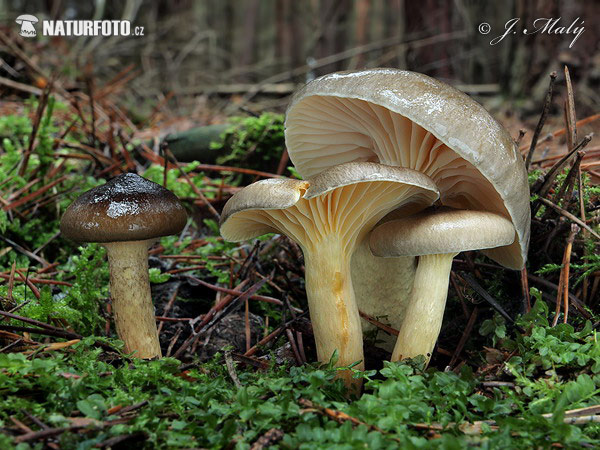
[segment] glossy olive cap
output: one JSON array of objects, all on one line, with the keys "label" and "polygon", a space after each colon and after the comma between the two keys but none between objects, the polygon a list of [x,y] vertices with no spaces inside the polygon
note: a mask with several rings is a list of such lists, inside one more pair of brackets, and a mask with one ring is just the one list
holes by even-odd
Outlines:
[{"label": "glossy olive cap", "polygon": [[64,236],[77,242],[112,242],[145,240],[179,233],[187,222],[187,213],[177,197],[172,192],[158,184],[132,173],[125,173],[112,179],[105,184],[89,190],[76,199],[67,209],[62,218],[60,229]]}]

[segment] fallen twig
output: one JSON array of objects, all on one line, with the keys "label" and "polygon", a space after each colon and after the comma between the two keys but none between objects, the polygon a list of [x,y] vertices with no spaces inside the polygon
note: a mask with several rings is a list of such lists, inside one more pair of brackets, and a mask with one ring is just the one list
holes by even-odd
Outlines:
[{"label": "fallen twig", "polygon": [[527,170],[529,169],[533,155],[534,154],[538,139],[545,122],[552,100],[554,84],[557,76],[557,72],[553,71],[550,75],[550,81],[548,90],[545,98],[541,116],[534,132],[527,156],[525,162],[525,166]]},{"label": "fallen twig", "polygon": [[458,359],[467,341],[470,335],[476,320],[478,313],[478,308],[474,307],[472,312],[456,348],[449,363],[448,362],[448,367],[452,368]]},{"label": "fallen twig", "polygon": [[572,214],[555,204],[548,200],[541,197],[537,199],[544,204],[556,210],[565,217],[575,223],[589,232],[598,239],[600,239],[600,235],[597,234],[591,227],[581,220]]},{"label": "fallen twig", "polygon": [[474,290],[496,310],[501,315],[510,323],[514,325],[522,334],[526,331],[521,327],[516,325],[514,319],[508,315],[508,314],[488,292],[468,273],[464,273],[463,276],[464,279],[471,287]]},{"label": "fallen twig", "polygon": [[580,228],[576,225],[572,223],[571,230],[568,237],[563,257],[557,294],[555,315],[551,326],[556,326],[560,311],[561,302],[564,302],[564,315],[563,322],[567,323],[569,307],[569,278],[570,264],[572,245],[576,234],[579,232]]},{"label": "fallen twig", "polygon": [[[218,286],[208,283],[196,277],[188,276],[187,278],[194,282],[213,290],[221,292],[232,295],[237,295],[240,293],[234,290]],[[278,305],[282,306],[284,304],[281,300],[268,296],[255,294],[248,297],[249,299],[261,301]],[[296,313],[302,313],[304,310],[291,306]]]},{"label": "fallen twig", "polygon": [[[555,178],[559,174],[560,170],[575,152],[584,148],[592,139],[592,133],[584,137],[576,146],[550,168],[548,172],[542,177],[543,181],[536,189],[535,185],[532,191],[539,196],[538,200],[544,198],[550,189]],[[532,216],[535,216],[540,205],[537,202],[532,205]]]},{"label": "fallen twig", "polygon": [[[214,306],[203,317],[199,325],[192,324],[193,328],[193,332],[175,353],[173,357],[177,358],[181,356],[186,349],[203,333],[208,329],[214,325],[223,314],[217,317],[216,318],[217,313],[224,309],[228,305],[234,301],[242,301],[251,296],[265,283],[265,280],[261,280],[242,293],[238,293],[238,297],[234,297],[233,295],[229,295]],[[247,283],[244,281],[238,285],[238,290]]]}]

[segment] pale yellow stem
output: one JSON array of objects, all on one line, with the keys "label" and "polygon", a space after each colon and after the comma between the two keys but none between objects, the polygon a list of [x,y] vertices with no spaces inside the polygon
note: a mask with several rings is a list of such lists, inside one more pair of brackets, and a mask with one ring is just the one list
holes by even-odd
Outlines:
[{"label": "pale yellow stem", "polygon": [[447,297],[449,278],[454,254],[420,255],[409,303],[405,315],[392,356],[392,361],[398,361],[402,359],[415,357],[424,354],[428,363],[440,331]]},{"label": "pale yellow stem", "polygon": [[[405,311],[409,301],[416,269],[416,262],[414,257],[383,258],[374,256],[369,247],[368,238],[357,245],[356,251],[352,257],[351,267],[352,279],[357,303],[359,310],[379,321],[399,331],[403,322]],[[377,337],[377,346],[392,352],[398,337],[379,330]],[[361,318],[363,333],[375,330],[376,326]]]},{"label": "pale yellow stem", "polygon": [[151,296],[148,267],[148,248],[155,240],[146,240],[142,241],[116,242],[102,244],[107,248],[110,270],[110,284],[114,317],[118,337],[124,342],[126,352],[135,352],[134,356],[141,358],[152,358],[161,356],[161,352],[155,318],[155,313]]},{"label": "pale yellow stem", "polygon": [[[318,360],[322,362],[328,362],[336,349],[338,354],[337,366],[346,366],[359,361],[355,368],[359,370],[364,370],[364,362],[361,326],[350,274],[350,252],[344,248],[338,236],[333,235],[323,239],[309,248],[304,248],[305,264],[306,288],[313,331],[316,343]],[[350,371],[344,371],[340,375],[351,389],[360,389],[360,380],[352,380]]]}]

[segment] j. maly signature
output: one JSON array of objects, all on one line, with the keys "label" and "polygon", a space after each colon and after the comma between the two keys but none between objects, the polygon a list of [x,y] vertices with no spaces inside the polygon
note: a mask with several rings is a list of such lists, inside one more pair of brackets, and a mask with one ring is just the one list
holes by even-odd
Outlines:
[{"label": "j. maly signature", "polygon": [[[539,34],[558,35],[573,35],[574,37],[569,46],[571,49],[585,29],[584,22],[579,17],[572,21],[570,25],[566,26],[560,24],[562,17],[557,18],[540,18],[533,20],[531,28],[523,28],[522,34],[527,35]],[[517,26],[521,19],[519,18],[514,18],[507,21],[505,25],[505,32],[501,35],[494,38],[490,41],[490,45],[495,45],[501,42],[506,37],[511,34],[518,34]]]}]

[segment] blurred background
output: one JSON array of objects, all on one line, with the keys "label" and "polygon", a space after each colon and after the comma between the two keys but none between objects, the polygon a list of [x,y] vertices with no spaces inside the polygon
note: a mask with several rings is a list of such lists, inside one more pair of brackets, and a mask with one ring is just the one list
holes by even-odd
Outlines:
[{"label": "blurred background", "polygon": [[[465,0],[422,0],[417,2],[401,0],[244,0],[166,0],[152,1],[0,0],[0,94],[4,97],[37,94],[50,79],[67,92],[89,93],[91,86],[102,91],[101,101],[111,101],[126,111],[135,126],[150,117],[156,133],[162,134],[204,124],[219,123],[232,114],[258,114],[265,110],[284,112],[290,94],[300,85],[317,76],[334,71],[383,66],[419,71],[457,86],[484,104],[516,137],[520,128],[531,132],[539,116],[551,71],[559,72],[548,124],[563,122],[564,65],[568,65],[574,85],[578,119],[597,113],[600,102],[600,53],[597,21],[600,16],[600,1],[543,1],[507,0],[500,2]],[[27,12],[42,20],[63,19],[129,20],[133,27],[143,27],[145,35],[125,37],[44,37],[39,26],[37,38],[22,38],[14,18]],[[537,19],[560,19],[553,28],[524,36],[521,32]],[[489,41],[504,34],[507,21],[518,18],[514,33],[492,46]],[[585,27],[570,49],[577,27]],[[481,23],[489,24],[489,34],[480,33]],[[582,132],[594,131],[594,124]]]}]

